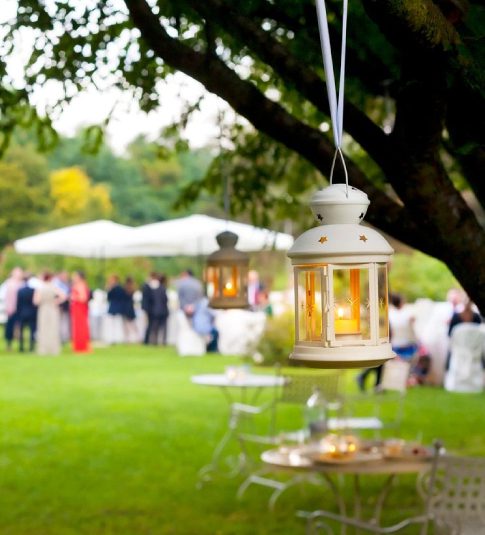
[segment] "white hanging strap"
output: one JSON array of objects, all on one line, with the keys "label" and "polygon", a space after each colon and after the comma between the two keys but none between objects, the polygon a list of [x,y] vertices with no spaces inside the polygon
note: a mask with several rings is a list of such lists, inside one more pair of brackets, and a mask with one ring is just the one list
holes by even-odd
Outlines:
[{"label": "white hanging strap", "polygon": [[326,75],[326,82],[333,133],[336,149],[332,164],[330,176],[330,183],[332,183],[335,164],[337,155],[340,155],[344,170],[348,196],[348,175],[343,154],[341,150],[343,135],[343,122],[344,100],[346,48],[347,18],[348,14],[348,0],[343,0],[342,35],[339,83],[339,90],[337,95],[331,47],[329,34],[327,14],[325,4],[325,0],[316,0],[317,15],[324,67]]},{"label": "white hanging strap", "polygon": [[346,186],[346,194],[348,198],[348,173],[345,162],[344,156],[340,148],[338,148],[340,147],[336,148],[332,162],[330,174],[330,184],[334,183],[333,182],[333,175],[337,156],[339,155],[343,166],[345,176]]}]

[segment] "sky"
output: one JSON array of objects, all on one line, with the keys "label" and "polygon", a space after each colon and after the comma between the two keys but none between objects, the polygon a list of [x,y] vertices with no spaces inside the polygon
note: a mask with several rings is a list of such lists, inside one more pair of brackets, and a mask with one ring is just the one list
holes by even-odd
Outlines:
[{"label": "sky", "polygon": [[[107,141],[117,153],[121,154],[129,142],[139,135],[144,134],[153,139],[157,138],[161,128],[175,121],[179,116],[185,101],[196,102],[201,95],[205,95],[199,111],[194,113],[183,135],[194,148],[206,145],[214,141],[218,135],[217,117],[220,109],[228,108],[226,104],[216,96],[206,91],[202,85],[182,73],[176,73],[160,86],[160,105],[158,109],[148,114],[142,112],[131,96],[115,88],[99,91],[93,88],[84,92],[73,99],[53,122],[55,126],[61,134],[71,136],[83,126],[102,123],[115,106],[107,132]],[[26,31],[17,38],[15,57],[10,60],[8,67],[9,74],[16,81],[16,85],[22,85],[24,65],[31,52],[33,39]],[[60,89],[54,84],[48,82],[33,94],[32,102],[40,112],[50,105],[55,99]],[[15,16],[16,0],[3,0],[0,21],[8,20]]]},{"label": "sky", "polygon": [[[195,102],[202,92],[207,95],[202,104],[200,112],[195,112],[185,132],[185,136],[194,148],[206,145],[216,138],[219,131],[216,123],[219,103],[219,99],[213,95],[209,94],[201,85],[184,75],[177,73],[164,86],[161,97],[161,104],[157,110],[148,114],[141,111],[136,103],[128,93],[124,93],[116,89],[112,89],[102,92],[92,89],[81,94],[72,101],[55,122],[55,126],[62,134],[72,135],[82,126],[99,123],[103,121],[113,108],[113,103],[116,102],[114,111],[107,130],[107,141],[120,155],[128,143],[139,135],[144,134],[151,138],[157,138],[161,128],[169,124],[179,116],[183,105],[182,95],[184,99]],[[45,99],[46,95],[38,94],[39,104]]]}]

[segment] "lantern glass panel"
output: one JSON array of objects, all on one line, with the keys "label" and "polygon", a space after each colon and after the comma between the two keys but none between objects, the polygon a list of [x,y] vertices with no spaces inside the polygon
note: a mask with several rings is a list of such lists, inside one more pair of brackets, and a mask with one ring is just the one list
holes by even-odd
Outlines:
[{"label": "lantern glass panel", "polygon": [[219,272],[218,268],[212,266],[208,266],[206,272],[207,295],[210,299],[214,297],[219,297]]},{"label": "lantern glass panel", "polygon": [[351,269],[335,268],[333,272],[334,310],[334,327],[336,340],[370,340],[370,307],[369,284],[369,272],[368,268],[355,268]]},{"label": "lantern glass panel", "polygon": [[240,266],[238,269],[238,295],[241,297],[245,298],[247,301],[248,290],[247,292],[248,284],[248,268],[246,267]]},{"label": "lantern glass panel", "polygon": [[322,278],[321,271],[317,270],[303,270],[298,272],[298,323],[299,341],[321,341],[322,335]]},{"label": "lantern glass panel", "polygon": [[238,295],[239,289],[239,278],[238,267],[234,265],[235,266],[224,266],[221,268],[222,294],[223,297],[234,297]]},{"label": "lantern glass panel", "polygon": [[388,292],[387,269],[387,264],[380,264],[377,266],[378,280],[378,299],[379,321],[379,339],[389,339],[388,307]]}]

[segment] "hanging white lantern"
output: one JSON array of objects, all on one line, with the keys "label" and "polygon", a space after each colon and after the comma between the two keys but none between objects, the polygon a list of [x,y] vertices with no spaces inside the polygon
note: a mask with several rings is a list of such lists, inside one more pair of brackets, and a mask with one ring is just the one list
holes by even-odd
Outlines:
[{"label": "hanging white lantern", "polygon": [[235,247],[239,237],[234,233],[226,230],[215,237],[220,249],[209,255],[207,259],[206,276],[207,289],[210,300],[209,305],[212,308],[222,309],[243,308],[248,308],[247,281],[249,262],[249,255],[236,249]]},{"label": "hanging white lantern", "polygon": [[387,269],[393,250],[387,241],[375,230],[360,225],[368,208],[369,200],[366,193],[344,184],[335,184],[315,193],[310,203],[312,211],[321,225],[305,232],[297,239],[288,253],[294,268],[296,338],[293,352],[289,358],[309,366],[331,368],[351,368],[375,366],[394,357],[389,341]]}]

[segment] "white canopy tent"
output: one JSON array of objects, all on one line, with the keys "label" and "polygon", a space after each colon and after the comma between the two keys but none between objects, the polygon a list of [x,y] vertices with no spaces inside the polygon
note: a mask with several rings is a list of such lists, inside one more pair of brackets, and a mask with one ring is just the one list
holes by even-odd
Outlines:
[{"label": "white canopy tent", "polygon": [[124,244],[134,230],[133,228],[106,220],[98,220],[92,222],[66,227],[17,240],[14,245],[16,251],[23,254],[56,254],[88,258],[111,258],[132,256],[131,252],[126,251]]},{"label": "white canopy tent", "polygon": [[238,235],[239,239],[236,247],[243,251],[258,251],[266,249],[286,250],[290,248],[293,243],[293,237],[288,234],[273,231],[268,229],[255,227],[251,225],[215,218],[209,216],[196,214],[186,217],[142,226],[134,229],[125,242],[126,252],[131,251],[133,256],[141,255],[154,256],[172,256],[185,255],[189,256],[208,255],[218,249],[216,238],[217,234],[226,230],[232,231]]},{"label": "white canopy tent", "polygon": [[291,235],[249,225],[215,218],[203,215],[193,215],[186,217],[142,226],[134,228],[105,220],[101,220],[62,228],[17,240],[14,245],[16,251],[23,254],[55,254],[88,258],[110,258],[140,256],[186,256],[208,255],[219,248],[215,239],[217,234],[225,230],[235,232],[239,237],[237,248],[244,251],[258,251],[266,249],[288,250],[294,241]]}]

